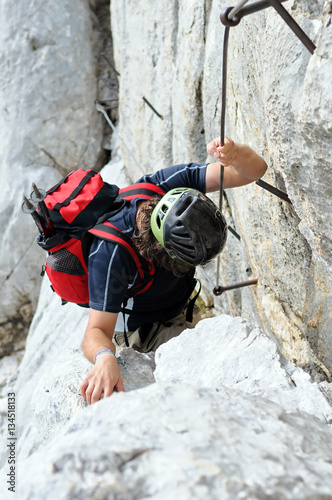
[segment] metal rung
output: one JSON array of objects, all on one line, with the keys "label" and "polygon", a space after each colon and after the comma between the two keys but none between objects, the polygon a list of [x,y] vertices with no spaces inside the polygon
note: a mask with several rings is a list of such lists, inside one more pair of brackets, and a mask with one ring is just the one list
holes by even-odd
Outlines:
[{"label": "metal rung", "polygon": [[256,184],[276,196],[291,204],[292,204],[292,202],[289,198],[287,194],[272,186],[266,182],[260,179],[258,179],[257,181],[256,179]]}]

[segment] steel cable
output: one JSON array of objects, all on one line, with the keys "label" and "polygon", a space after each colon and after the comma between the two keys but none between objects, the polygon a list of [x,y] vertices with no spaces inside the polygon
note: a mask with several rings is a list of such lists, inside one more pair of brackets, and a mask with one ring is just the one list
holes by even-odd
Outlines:
[{"label": "steel cable", "polygon": [[[223,44],[223,53],[222,76],[222,83],[221,106],[221,112],[220,135],[220,141],[222,147],[225,143],[225,127],[226,105],[227,83],[227,58],[229,35],[229,27],[225,27],[224,37]],[[222,214],[223,196],[224,172],[224,167],[220,162],[220,176],[219,199],[219,209]],[[217,265],[216,274],[216,285],[215,290],[219,289],[220,261],[220,255],[218,255],[217,260],[216,267]]]},{"label": "steel cable", "polygon": [[[225,143],[225,125],[226,107],[227,85],[227,59],[228,49],[229,33],[229,29],[227,26],[224,33],[223,48],[222,78],[222,83],[221,106],[221,110],[220,133],[220,141],[222,147]],[[220,164],[220,185],[219,208],[222,213],[223,191],[224,169],[223,164]]]},{"label": "steel cable", "polygon": [[[229,27],[225,26],[223,45],[222,72],[221,116],[220,125],[220,142],[221,146],[225,146],[225,126],[226,108],[227,86],[227,71],[228,53],[229,31]],[[216,285],[213,290],[214,295],[219,296],[225,291],[243,287],[256,284],[257,283],[257,279],[247,281],[226,286],[219,286],[220,274],[220,253],[217,258],[216,269]],[[219,209],[222,214],[223,195],[224,175],[224,167],[220,162],[220,177],[219,200]]]},{"label": "steel cable", "polygon": [[250,0],[245,0],[241,2],[236,6],[237,7],[232,8],[228,15],[228,19],[232,20],[236,15],[245,5]]}]

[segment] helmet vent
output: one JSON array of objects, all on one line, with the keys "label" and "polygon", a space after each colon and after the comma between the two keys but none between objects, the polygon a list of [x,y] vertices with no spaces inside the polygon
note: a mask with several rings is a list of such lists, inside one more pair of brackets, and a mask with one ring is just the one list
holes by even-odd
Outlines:
[{"label": "helmet vent", "polygon": [[182,242],[181,247],[184,251],[185,250],[195,251],[195,248],[191,245],[187,245],[183,243]]},{"label": "helmet vent", "polygon": [[221,252],[225,244],[227,233],[227,225],[224,217],[214,203],[202,193],[194,189],[182,187],[173,189],[162,198],[154,210],[151,217],[151,226],[153,234],[160,243],[164,247],[171,257],[190,266],[194,266],[208,262]]},{"label": "helmet vent", "polygon": [[180,216],[184,213],[191,204],[193,200],[192,196],[188,196],[183,202],[176,212],[175,215],[179,217]]},{"label": "helmet vent", "polygon": [[158,214],[156,218],[156,223],[159,229],[161,228],[161,222],[165,216],[168,210],[168,206],[164,204],[159,208]]}]

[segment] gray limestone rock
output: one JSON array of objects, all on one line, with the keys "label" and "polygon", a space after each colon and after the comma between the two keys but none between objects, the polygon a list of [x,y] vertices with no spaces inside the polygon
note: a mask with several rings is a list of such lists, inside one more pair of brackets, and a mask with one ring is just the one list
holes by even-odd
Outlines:
[{"label": "gray limestone rock", "polygon": [[[70,304],[63,308],[45,278],[16,382],[17,358],[6,358],[1,365],[1,482],[6,476],[6,386],[17,393],[18,453],[19,462],[17,484],[19,499],[144,499],[262,499],[309,500],[332,499],[331,383],[311,383],[308,373],[318,381],[329,378],[331,369],[331,168],[331,1],[310,2],[293,0],[284,4],[318,48],[312,56],[272,8],[248,17],[230,32],[226,134],[237,141],[249,143],[270,165],[264,179],[290,195],[291,206],[254,185],[228,192],[224,205],[227,219],[241,236],[240,242],[230,236],[220,264],[222,285],[256,276],[259,286],[233,291],[215,299],[209,282],[205,282],[205,295],[216,311],[230,314],[207,320],[158,349],[154,382],[154,356],[122,350],[120,368],[126,390],[87,408],[79,393],[80,382],[91,366],[79,350],[89,311]],[[91,10],[100,8],[102,1],[45,2],[19,0],[13,8],[7,1],[1,6],[0,101],[0,167],[2,193],[0,197],[1,256],[0,263],[0,333],[2,354],[10,351],[16,331],[19,350],[36,303],[41,280],[37,271],[44,257],[34,244],[36,229],[21,212],[21,193],[29,194],[31,181],[48,188],[70,169],[97,165],[103,140],[102,117],[96,113],[96,22]],[[144,173],[175,163],[206,160],[205,144],[220,131],[221,57],[223,29],[218,16],[226,2],[117,0],[111,3],[112,36],[120,86],[120,135],[134,153]],[[119,160],[104,170],[105,180],[124,185],[142,174],[122,143],[121,149],[128,175]],[[4,498],[13,498],[6,485],[0,487]],[[153,113],[143,96],[157,109],[162,118]],[[214,282],[215,264],[206,269]]]},{"label": "gray limestone rock", "polygon": [[0,27],[0,141],[1,145],[0,158],[1,191],[0,198],[0,242],[1,246],[0,267],[0,356],[10,353],[17,342],[24,339],[36,305],[40,286],[39,274],[44,255],[35,243],[38,232],[30,216],[23,214],[21,208],[23,192],[30,197],[32,181],[46,190],[71,170],[80,167],[86,168],[97,166],[103,137],[102,120],[94,105],[97,95],[96,54],[98,35],[94,28],[89,2],[77,0],[60,2],[53,0],[35,0],[29,1],[19,0],[13,4],[4,1],[1,6]]},{"label": "gray limestone rock", "polygon": [[[281,355],[275,343],[258,327],[249,321],[242,318],[234,318],[224,315],[203,320],[192,330],[187,330],[178,337],[159,347],[156,353],[156,366],[155,377],[157,382],[186,383],[198,388],[218,388],[225,387],[243,391],[249,394],[261,396],[277,403],[288,412],[306,412],[316,416],[326,423],[332,424],[332,408],[316,383],[312,383],[308,374],[288,361]],[[332,383],[326,386],[331,387]]]},{"label": "gray limestone rock", "polygon": [[[236,141],[247,143],[266,159],[269,167],[263,179],[288,194],[292,202],[292,206],[254,184],[235,190],[228,190],[224,210],[236,231],[241,235],[241,242],[229,238],[220,263],[221,284],[229,284],[253,277],[259,278],[257,286],[229,292],[214,298],[214,309],[219,312],[246,317],[261,325],[264,330],[276,338],[286,358],[306,369],[316,381],[331,380],[332,360],[330,314],[332,308],[331,239],[331,103],[332,61],[331,56],[332,30],[330,1],[318,0],[314,5],[310,2],[291,1],[283,4],[317,47],[313,56],[272,7],[251,15],[230,31],[228,59],[226,134]],[[171,164],[195,161],[204,163],[206,159],[205,143],[220,134],[222,48],[224,28],[219,19],[220,11],[229,3],[213,1],[152,2],[120,0],[111,4],[112,31],[115,61],[120,73],[120,130],[148,172]],[[130,160],[127,151],[122,147],[124,162],[138,177],[139,173]],[[143,94],[163,116],[162,121],[142,100]],[[205,288],[205,296],[210,302],[212,289],[209,283]],[[215,281],[215,265],[209,275]]]},{"label": "gray limestone rock", "polygon": [[[85,406],[79,390],[79,386],[92,365],[84,357],[80,348],[88,318],[89,310],[73,304],[62,306],[60,298],[51,291],[48,277],[43,278],[38,307],[29,331],[24,357],[19,367],[16,384],[18,404],[18,431],[20,438],[18,450],[22,458],[39,448],[39,446],[55,437],[59,430],[74,414]],[[143,387],[153,382],[154,356],[142,354],[126,349],[120,356],[123,361],[120,365],[124,386],[127,391]],[[125,185],[128,179],[122,169],[122,162],[110,164],[104,168],[103,173],[105,180],[112,176],[117,178],[119,185]]]},{"label": "gray limestone rock", "polygon": [[[211,296],[210,285],[205,286],[205,298],[214,300],[214,311],[248,317],[277,338],[285,356],[307,370],[315,380],[330,379],[331,363],[330,311],[331,307],[331,198],[330,194],[331,132],[331,13],[329,1],[320,0],[313,6],[308,2],[288,2],[285,6],[318,48],[312,56],[272,7],[248,17],[230,32],[229,51],[226,134],[238,141],[247,142],[268,160],[269,169],[264,179],[289,194],[291,206],[254,185],[228,193],[224,208],[229,220],[241,236],[241,242],[230,239],[221,261],[221,282],[225,284],[241,281],[253,276],[258,278],[258,286],[226,293],[218,298]],[[0,199],[1,254],[0,287],[0,354],[5,355],[22,344],[36,304],[40,284],[39,271],[44,255],[35,245],[36,229],[32,221],[20,211],[22,192],[29,194],[32,179],[45,188],[50,186],[69,170],[79,166],[92,167],[98,163],[103,143],[103,117],[96,112],[97,80],[96,55],[100,48],[97,13],[105,2],[66,2],[60,5],[52,0],[44,4],[34,0],[27,10],[24,2],[15,3],[15,17],[7,4],[1,10],[0,101],[3,105],[0,117],[2,195]],[[139,160],[140,170],[122,143],[122,154],[133,181],[140,175],[177,162],[206,161],[205,143],[220,133],[221,51],[224,28],[219,19],[220,10],[227,3],[194,1],[146,3],[120,0],[112,3],[112,33],[116,66],[120,76],[120,134]],[[163,119],[156,115],[144,100],[143,96],[155,107]],[[101,94],[107,98],[104,87]]]},{"label": "gray limestone rock", "polygon": [[288,414],[277,405],[262,398],[231,389],[196,389],[184,384],[154,384],[149,387],[128,393],[117,394],[76,414],[55,440],[20,464],[18,479],[20,499],[46,499],[108,498],[126,500],[147,498],[158,499],[180,498],[186,500],[209,498],[231,500],[236,498],[251,499],[282,498],[286,500],[300,500],[312,498],[331,498],[332,484],[332,434],[330,428],[311,415],[298,413]]},{"label": "gray limestone rock", "polygon": [[[320,391],[307,374],[281,357],[275,344],[256,326],[247,320],[226,315],[201,321],[194,329],[186,331],[157,350],[155,367],[154,353],[142,354],[126,348],[118,352],[120,369],[125,391],[87,407],[80,394],[79,386],[92,365],[83,357],[80,347],[89,310],[72,305],[61,306],[59,298],[51,291],[46,277],[42,285],[40,300],[29,334],[24,357],[19,367],[15,388],[17,407],[17,490],[20,498],[41,499],[112,498],[122,499],[165,498],[248,498],[265,499],[267,491],[271,497],[298,500],[328,495],[332,485],[331,424],[332,411],[327,401],[331,390],[330,384],[323,383]],[[2,481],[8,472],[6,449],[7,434],[4,420],[0,477]]]},{"label": "gray limestone rock", "polygon": [[[19,426],[23,436],[20,441],[20,455],[21,459],[57,437],[61,428],[78,412],[87,406],[80,393],[80,385],[85,377],[92,367],[91,363],[85,358],[81,350],[69,349],[61,353],[61,359],[49,365],[47,371],[43,371],[34,389],[29,403],[32,417],[30,422],[24,418],[27,408],[20,412],[20,421],[27,423]],[[153,374],[155,367],[153,354],[141,354],[129,348],[118,354],[118,361],[125,392],[136,390],[155,382]],[[30,437],[33,436],[33,443]]]}]

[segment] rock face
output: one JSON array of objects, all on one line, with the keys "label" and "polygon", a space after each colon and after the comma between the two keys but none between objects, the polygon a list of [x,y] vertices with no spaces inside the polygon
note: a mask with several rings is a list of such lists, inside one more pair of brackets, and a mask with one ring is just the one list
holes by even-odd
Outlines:
[{"label": "rock face", "polygon": [[[186,500],[206,498],[232,500],[236,498],[282,498],[291,500],[309,498],[332,498],[331,431],[310,416],[292,415],[286,413],[273,403],[235,391],[222,389],[218,392],[212,389],[198,390],[185,385],[157,384],[136,392],[116,395],[77,415],[52,444],[21,463],[19,477],[20,499],[91,498],[141,499],[149,497],[155,499],[181,498]],[[38,483],[34,478],[38,469]]]},{"label": "rock face", "polygon": [[[25,355],[19,369],[15,390],[18,403],[17,421],[18,425],[16,493],[20,499],[43,499],[110,498],[127,500],[148,498],[163,499],[175,498],[188,499],[282,498],[292,500],[332,498],[332,409],[317,385],[310,382],[309,375],[283,359],[272,340],[250,321],[225,315],[201,321],[195,329],[186,331],[157,350],[156,355],[138,353],[129,348],[118,352],[120,369],[126,392],[116,394],[87,408],[79,393],[79,385],[91,366],[79,348],[87,319],[87,311],[72,305],[61,306],[58,298],[50,291],[47,277],[43,282],[39,304],[29,333]],[[6,481],[8,470],[7,456],[3,453],[0,470],[2,498],[11,498]],[[1,451],[6,449],[6,429],[2,438]],[[324,392],[328,394],[331,389],[325,381]]]},{"label": "rock face", "polygon": [[[19,450],[21,456],[25,457],[57,435],[60,428],[80,409],[84,408],[84,403],[80,395],[79,386],[91,364],[79,352],[88,317],[89,310],[72,304],[60,305],[61,299],[52,292],[47,276],[42,283],[38,307],[32,323],[26,345],[24,358],[20,365],[18,378],[16,385],[18,392],[18,421],[22,423]],[[124,365],[129,356],[130,364],[136,366],[129,377],[125,366],[122,366],[123,378],[127,390],[144,386],[153,381],[154,362],[149,355],[139,357],[139,363],[135,352],[131,351],[124,356]],[[131,181],[124,170],[122,162],[114,161],[102,170],[103,179],[110,182],[112,178],[121,187],[128,185]],[[6,415],[7,393],[13,390],[13,383],[4,394],[0,394],[0,409],[5,430],[6,424]],[[3,358],[3,372],[13,372],[18,363],[13,359]],[[8,384],[13,377],[4,377],[3,385]],[[140,374],[139,380],[132,377],[135,372]],[[6,435],[2,432],[3,440]],[[14,368],[10,367],[14,362]]]},{"label": "rock face", "polygon": [[[31,326],[24,357],[19,367],[16,356],[4,358],[0,371],[1,473],[3,498],[13,498],[7,484],[6,383],[17,395],[17,485],[20,499],[116,498],[251,499],[282,498],[292,500],[332,498],[331,384],[326,381],[318,383],[309,380],[329,379],[332,367],[331,314],[331,101],[331,1],[320,0],[315,3],[295,0],[283,3],[318,47],[312,56],[272,8],[247,17],[230,34],[226,134],[240,142],[247,142],[270,163],[265,179],[289,194],[292,206],[253,185],[227,193],[224,210],[228,221],[241,235],[241,242],[229,235],[227,250],[221,259],[222,285],[243,280],[254,274],[259,280],[258,286],[214,297],[209,282],[205,287],[205,300],[214,302],[216,313],[228,313],[205,321],[160,348],[155,357],[125,350],[117,354],[126,391],[87,408],[79,393],[79,384],[91,366],[80,352],[88,311],[69,304],[63,309],[44,278],[36,313]],[[2,356],[12,349],[14,332],[22,340],[37,300],[41,281],[37,271],[44,257],[34,244],[36,229],[20,211],[22,192],[29,194],[32,180],[46,188],[75,167],[98,167],[105,145],[101,117],[96,113],[98,40],[97,11],[105,9],[106,1],[43,2],[18,0],[13,8],[7,1],[1,4],[0,102],[1,176],[0,214],[1,240],[0,339]],[[219,134],[222,28],[219,20],[220,2],[196,0],[179,2],[118,0],[111,5],[112,32],[120,84],[120,135],[137,157],[138,166],[122,143],[122,155],[131,178],[177,162],[206,161],[205,143]],[[102,172],[105,179],[123,185],[130,182],[119,161]],[[214,281],[215,266],[206,269]],[[143,97],[152,104],[160,116],[156,115]]]},{"label": "rock face", "polygon": [[98,33],[91,9],[102,2],[75,1],[35,0],[28,1],[18,0],[15,5],[4,1],[0,8],[0,110],[0,166],[1,184],[0,207],[0,242],[1,246],[0,269],[0,356],[10,353],[20,336],[24,338],[36,306],[39,290],[39,276],[43,255],[35,244],[37,230],[30,217],[21,212],[22,194],[30,195],[32,182],[46,189],[50,187],[68,172],[79,167],[85,168],[98,166],[103,136],[102,119],[95,107],[97,92],[97,65]]},{"label": "rock face", "polygon": [[[332,367],[330,326],[331,298],[331,147],[331,10],[329,1],[301,2],[295,0],[282,3],[317,46],[312,56],[272,7],[246,17],[229,35],[226,134],[238,141],[246,142],[266,158],[269,165],[265,180],[287,193],[292,202],[292,206],[255,185],[228,192],[224,210],[227,220],[241,236],[241,243],[231,235],[221,261],[221,284],[234,283],[255,275],[259,281],[257,286],[226,293],[216,298],[211,294],[211,283],[205,283],[204,298],[216,311],[246,317],[258,323],[277,340],[286,357],[306,369],[316,380],[329,379]],[[100,74],[99,64],[103,50],[110,48],[110,35],[101,34],[101,19],[107,19],[107,0],[63,2],[33,0],[26,9],[26,2],[15,2],[15,16],[8,2],[1,7],[0,104],[0,136],[2,147],[0,158],[2,189],[0,196],[1,257],[0,276],[0,355],[10,354],[14,347],[20,349],[36,305],[39,289],[39,271],[44,255],[35,245],[36,229],[32,221],[21,213],[21,195],[30,193],[31,180],[46,188],[74,167],[98,167],[106,149],[110,148],[94,103],[98,95],[107,102],[109,115],[113,110],[114,72],[110,66]],[[122,156],[133,179],[145,172],[183,161],[207,161],[205,143],[220,132],[221,52],[224,28],[218,19],[222,5],[215,1],[152,2],[120,0],[111,4],[112,34],[120,87],[120,134],[135,155],[137,164],[122,143]],[[215,281],[214,263],[208,274]],[[153,112],[143,97],[155,108],[160,116]]]},{"label": "rock face", "polygon": [[[312,56],[273,8],[245,17],[237,27],[231,29],[229,42],[226,134],[240,142],[246,142],[266,158],[269,168],[264,180],[287,193],[292,202],[292,206],[255,185],[228,192],[225,210],[229,221],[241,236],[241,243],[230,235],[221,265],[222,284],[244,281],[250,274],[260,279],[257,287],[225,294],[214,301],[217,311],[245,316],[261,324],[265,330],[277,337],[285,355],[318,378],[329,376],[332,366],[330,324],[332,304],[331,293],[331,184],[331,118],[332,44],[331,2],[323,0],[314,3],[292,1],[282,3],[317,47]],[[219,20],[220,9],[230,4],[213,1],[152,2],[120,0],[111,4],[114,56],[120,74],[120,133],[128,140],[145,170],[154,170],[171,164],[193,161],[206,162],[205,143],[220,134],[221,81],[223,26]],[[123,147],[124,163],[140,174]],[[163,118],[159,118],[147,105],[142,96],[149,100]],[[215,269],[210,274],[215,279]]]},{"label": "rock face", "polygon": [[[225,315],[201,321],[192,333],[189,329],[173,341],[171,345],[165,344],[158,349],[156,356],[157,368],[155,372],[156,382],[186,383],[201,388],[207,388],[224,386],[268,399],[277,403],[286,410],[291,412],[295,410],[315,415],[325,422],[332,424],[332,410],[322,393],[318,389],[317,384],[310,383],[310,376],[299,368],[288,362],[280,354],[275,343],[270,340],[262,330],[246,320]],[[202,356],[202,345],[204,352]]]}]

